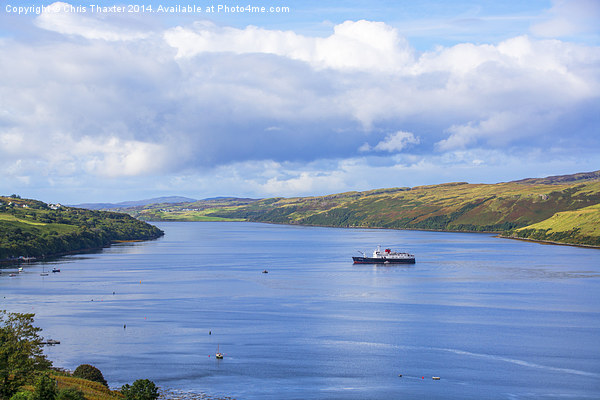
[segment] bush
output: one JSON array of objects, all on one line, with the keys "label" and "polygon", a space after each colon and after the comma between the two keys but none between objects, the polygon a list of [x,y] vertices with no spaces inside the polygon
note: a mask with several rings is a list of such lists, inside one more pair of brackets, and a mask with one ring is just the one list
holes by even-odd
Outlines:
[{"label": "bush", "polygon": [[35,389],[31,400],[55,400],[56,396],[56,381],[45,374],[40,376],[37,380],[35,385]]},{"label": "bush", "polygon": [[16,393],[9,399],[12,400],[32,400],[32,396],[33,396],[31,392],[21,391]]},{"label": "bush", "polygon": [[[56,396],[56,400],[85,400],[84,393],[81,391],[75,388],[65,388],[67,389],[60,390]],[[29,400],[27,399],[16,399],[19,400]]]},{"label": "bush", "polygon": [[73,373],[74,377],[80,378],[92,381],[98,382],[102,384],[108,388],[108,383],[104,378],[100,370],[93,366],[88,364],[82,364],[77,367]]},{"label": "bush", "polygon": [[121,389],[121,393],[125,396],[125,400],[155,400],[159,397],[158,390],[155,384],[151,381],[147,379],[139,379],[134,382],[132,386],[125,384]]}]

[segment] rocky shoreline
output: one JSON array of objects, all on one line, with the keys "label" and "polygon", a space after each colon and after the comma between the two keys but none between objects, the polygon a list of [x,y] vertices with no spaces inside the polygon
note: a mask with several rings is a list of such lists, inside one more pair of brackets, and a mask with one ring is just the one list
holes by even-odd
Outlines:
[{"label": "rocky shoreline", "polygon": [[211,396],[204,393],[193,392],[193,391],[163,388],[159,388],[159,400],[235,400],[235,398],[227,396],[223,396],[219,397]]}]

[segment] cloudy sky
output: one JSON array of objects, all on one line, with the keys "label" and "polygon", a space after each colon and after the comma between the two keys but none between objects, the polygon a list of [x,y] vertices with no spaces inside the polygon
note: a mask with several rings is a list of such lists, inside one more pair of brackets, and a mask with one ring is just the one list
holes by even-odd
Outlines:
[{"label": "cloudy sky", "polygon": [[[313,195],[387,187],[410,186],[457,181],[492,183],[524,178],[600,170],[600,2],[596,0],[516,1],[409,1],[257,0],[253,3],[194,1],[137,1],[135,9],[117,1],[30,2],[3,0],[0,12],[0,193],[65,203],[120,201],[170,195],[203,198],[222,195],[258,197]],[[244,6],[281,9],[262,13],[238,10]],[[197,12],[181,12],[191,6]]]}]

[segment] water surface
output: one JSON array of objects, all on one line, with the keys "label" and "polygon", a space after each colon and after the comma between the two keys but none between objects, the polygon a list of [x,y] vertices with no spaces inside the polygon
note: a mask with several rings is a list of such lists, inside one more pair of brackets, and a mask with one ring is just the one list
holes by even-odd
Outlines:
[{"label": "water surface", "polygon": [[[71,369],[85,362],[99,367],[112,387],[145,377],[164,387],[246,399],[477,399],[600,398],[600,250],[499,239],[483,234],[323,228],[244,223],[172,223],[157,224],[167,235],[157,241],[117,244],[98,253],[65,257],[51,263],[29,265],[15,278],[5,269],[0,277],[1,308],[16,312],[34,312],[45,336],[62,342],[45,350],[55,365]],[[378,266],[352,265],[351,257],[359,250],[370,252],[377,244],[416,254],[417,264],[409,266]],[[42,278],[40,271],[58,267],[62,271]],[[218,346],[226,359],[219,361],[213,358]]]}]

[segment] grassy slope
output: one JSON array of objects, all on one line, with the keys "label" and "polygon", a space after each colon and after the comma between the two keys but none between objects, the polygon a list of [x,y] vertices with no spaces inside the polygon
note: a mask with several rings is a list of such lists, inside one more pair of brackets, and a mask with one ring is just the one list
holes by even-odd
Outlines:
[{"label": "grassy slope", "polygon": [[580,244],[596,246],[600,246],[600,204],[599,204],[576,210],[560,212],[541,222],[516,230],[512,236],[515,237],[571,244]]},{"label": "grassy slope", "polygon": [[100,383],[70,376],[54,375],[53,378],[56,379],[58,389],[73,388],[77,389],[83,392],[86,400],[121,400],[125,397],[119,392],[110,390]]},{"label": "grassy slope", "polygon": [[522,227],[545,220],[560,211],[573,210],[600,203],[600,181],[556,185],[504,183],[492,185],[459,183],[391,190],[387,191],[354,192],[318,197],[262,200],[230,211],[216,211],[207,215],[241,218],[253,221],[300,224],[353,227],[375,227],[409,229],[434,229],[456,231],[490,231],[497,232]]},{"label": "grassy slope", "polygon": [[77,226],[68,224],[46,223],[40,222],[27,218],[18,218],[14,215],[4,212],[0,212],[0,224],[3,224],[17,226],[25,230],[32,231],[36,231],[42,234],[54,231],[62,233],[66,233],[71,232],[77,229]]}]

